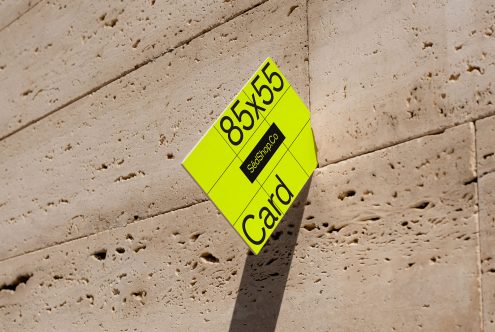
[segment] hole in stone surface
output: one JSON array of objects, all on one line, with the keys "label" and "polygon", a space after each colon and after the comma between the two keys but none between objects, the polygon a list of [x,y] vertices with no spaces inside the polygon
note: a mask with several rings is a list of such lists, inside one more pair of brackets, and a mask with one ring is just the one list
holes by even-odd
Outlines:
[{"label": "hole in stone surface", "polygon": [[130,293],[134,300],[138,301],[143,305],[145,304],[144,300],[146,296],[146,291],[142,290],[140,290],[138,291]]},{"label": "hole in stone surface", "polygon": [[22,284],[26,284],[28,281],[32,276],[32,274],[23,274],[18,276],[10,283],[1,285],[0,287],[0,291],[5,290],[16,291],[17,287]]},{"label": "hole in stone surface", "polygon": [[121,247],[117,247],[119,248],[116,248],[116,252],[120,254],[123,254],[125,251],[125,249]]},{"label": "hole in stone surface", "polygon": [[137,48],[141,40],[139,39],[138,39],[132,44],[132,48]]},{"label": "hole in stone surface", "polygon": [[429,42],[423,42],[423,49],[430,48],[433,46],[433,43],[428,41]]},{"label": "hole in stone surface", "polygon": [[146,245],[142,244],[143,245],[140,245],[135,248],[134,247],[134,252],[136,252],[136,253],[140,251],[141,250],[142,250],[146,249]]},{"label": "hole in stone surface", "polygon": [[290,16],[293,12],[293,11],[299,7],[298,5],[294,5],[292,6],[291,6],[287,15],[288,16]]},{"label": "hole in stone surface", "polygon": [[343,225],[339,227],[334,225],[330,226],[330,227],[328,231],[328,233],[338,233],[341,229],[345,227],[347,225]]},{"label": "hole in stone surface", "polygon": [[428,201],[423,201],[421,202],[420,202],[412,206],[412,208],[420,209],[424,209],[429,206],[430,202]]},{"label": "hole in stone surface", "polygon": [[372,217],[367,217],[360,220],[362,221],[377,221],[381,219],[381,217],[379,216],[370,216]]},{"label": "hole in stone surface", "polygon": [[449,78],[450,81],[457,81],[459,79],[460,75],[460,73],[456,73],[458,74],[451,74]]},{"label": "hole in stone surface", "polygon": [[167,159],[174,159],[174,154],[172,153],[167,153]]},{"label": "hole in stone surface", "polygon": [[350,190],[343,192],[338,195],[338,197],[340,200],[344,200],[345,198],[354,196],[357,193],[353,190]]},{"label": "hole in stone surface", "polygon": [[475,177],[471,179],[464,182],[464,185],[468,185],[479,182],[476,180],[478,180],[477,177]]},{"label": "hole in stone surface", "polygon": [[469,72],[478,71],[479,74],[483,74],[483,70],[478,66],[474,65],[470,65],[469,63],[467,70]]},{"label": "hole in stone surface", "polygon": [[212,254],[208,252],[205,252],[200,255],[200,257],[201,259],[207,262],[212,263],[219,263],[219,259]]},{"label": "hole in stone surface", "polygon": [[106,259],[107,251],[106,249],[102,249],[102,250],[97,251],[92,254],[92,256],[96,258],[98,260],[104,260]]},{"label": "hole in stone surface", "polygon": [[306,224],[303,226],[306,230],[311,231],[315,229],[317,227],[315,223],[310,223],[312,224]]},{"label": "hole in stone surface", "polygon": [[277,260],[279,258],[271,258],[265,265],[267,266],[271,264]]},{"label": "hole in stone surface", "polygon": [[119,19],[115,18],[107,22],[105,22],[105,26],[112,27],[113,27],[117,24],[118,20]]},{"label": "hole in stone surface", "polygon": [[25,96],[26,96],[32,93],[34,91],[30,89],[29,89],[25,91],[20,95]]},{"label": "hole in stone surface", "polygon": [[191,241],[194,242],[199,238],[202,233],[194,233],[196,234],[192,234],[190,237]]},{"label": "hole in stone surface", "polygon": [[126,175],[122,176],[120,176],[113,181],[115,182],[120,182],[129,180],[139,175],[144,176],[145,174],[146,173],[140,170],[136,172],[132,172]]},{"label": "hole in stone surface", "polygon": [[134,292],[133,292],[130,294],[134,297],[135,297],[140,300],[141,299],[145,296],[146,296],[146,291],[142,290]]}]

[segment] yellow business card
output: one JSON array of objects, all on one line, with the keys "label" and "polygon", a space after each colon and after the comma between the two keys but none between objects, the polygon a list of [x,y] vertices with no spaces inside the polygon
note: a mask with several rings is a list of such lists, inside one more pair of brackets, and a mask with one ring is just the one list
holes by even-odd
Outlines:
[{"label": "yellow business card", "polygon": [[268,58],[264,62],[184,160],[182,164],[185,168],[214,203],[254,253],[258,254],[298,194],[317,166],[317,160],[314,140],[310,122],[310,112],[280,71],[272,59]]}]

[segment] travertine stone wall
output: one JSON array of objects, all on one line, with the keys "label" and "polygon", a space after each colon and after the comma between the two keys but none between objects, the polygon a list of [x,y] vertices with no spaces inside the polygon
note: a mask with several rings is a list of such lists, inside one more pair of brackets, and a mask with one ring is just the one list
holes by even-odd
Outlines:
[{"label": "travertine stone wall", "polygon": [[336,1],[314,0],[309,7],[311,102],[314,122],[320,123],[314,128],[320,153],[319,158],[320,166],[430,133],[440,132],[445,128],[494,113],[493,79],[495,75],[494,2],[483,0],[455,1],[386,1],[359,3],[355,1]]},{"label": "travertine stone wall", "polygon": [[495,116],[476,121],[477,164],[478,168],[479,204],[480,231],[481,273],[484,323],[486,331],[495,331],[495,228],[495,127]]},{"label": "travertine stone wall", "polygon": [[495,331],[495,261],[494,263],[495,251],[494,247],[495,239],[495,173],[490,173],[479,179],[479,199],[480,211],[479,216],[480,220],[481,260],[481,274],[483,305],[483,312],[485,331]]},{"label": "travertine stone wall", "polygon": [[[307,85],[306,12],[303,1],[291,12],[291,4],[269,2],[258,7],[172,51],[18,133],[0,141],[0,149],[6,158],[0,159],[0,169],[6,170],[0,184],[3,188],[0,196],[3,218],[0,229],[5,238],[0,243],[0,258],[6,258],[146,218],[205,200],[205,195],[183,168],[180,163],[256,68],[268,55],[272,55],[284,69],[284,74],[307,102]],[[245,29],[250,33],[241,33]]]},{"label": "travertine stone wall", "polygon": [[187,43],[216,26],[229,21],[244,11],[262,2],[254,0],[232,1],[153,1],[149,0],[133,1],[96,1],[46,0],[27,13],[4,33],[0,33],[0,44],[2,48],[0,63],[5,66],[2,75],[7,78],[0,80],[0,98],[4,101],[0,121],[0,137],[7,135],[73,101],[89,94],[99,87],[117,79],[136,68]]},{"label": "travertine stone wall", "polygon": [[[486,0],[454,1],[340,1],[306,0],[189,1],[181,2],[156,0],[101,2],[48,0],[0,2],[0,276],[0,331],[161,331],[165,330],[298,331],[495,331],[495,110],[493,92],[495,77],[495,4]],[[254,257],[179,163],[267,55],[272,57],[310,108],[320,165],[260,255]]]},{"label": "travertine stone wall", "polygon": [[[475,330],[480,326],[479,313],[480,308],[476,202],[474,129],[471,123],[448,130],[440,135],[428,136],[346,161],[318,169],[314,175],[301,219],[302,223],[277,326],[282,331],[292,328],[300,329],[325,330],[332,325],[344,330],[411,330],[422,327],[426,330]],[[164,326],[187,330],[226,329],[229,325],[241,276],[239,272],[246,258],[246,249],[209,201],[91,236],[4,261],[0,266],[0,279],[9,283],[16,290],[1,293],[0,304],[7,330],[27,328],[35,330],[108,329],[159,329]],[[263,266],[273,260],[271,269],[254,265],[250,273],[258,273],[258,280],[248,296],[255,297],[256,291],[286,276],[275,273],[283,268],[277,262],[284,253],[270,251],[273,242],[285,241],[291,227],[270,242]],[[259,314],[256,307],[247,307],[245,314],[255,321]],[[290,219],[286,223],[298,223]]]}]

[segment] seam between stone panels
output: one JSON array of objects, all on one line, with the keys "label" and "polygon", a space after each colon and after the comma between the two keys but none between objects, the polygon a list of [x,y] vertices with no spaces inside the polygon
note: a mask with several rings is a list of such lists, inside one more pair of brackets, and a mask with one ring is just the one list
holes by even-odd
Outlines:
[{"label": "seam between stone panels", "polygon": [[4,26],[2,27],[0,27],[0,33],[22,17],[23,16],[35,7],[40,3],[43,1],[41,0],[40,0],[33,5],[27,9],[18,16]]},{"label": "seam between stone panels", "polygon": [[474,153],[475,163],[474,161],[476,175],[477,179],[476,188],[477,203],[476,224],[476,228],[478,247],[477,253],[478,259],[477,258],[478,274],[479,293],[480,319],[480,331],[484,331],[484,320],[483,297],[483,285],[481,255],[481,229],[480,220],[481,200],[479,186],[481,177],[478,171],[478,152],[477,131],[477,127],[475,122],[473,120],[474,144]]},{"label": "seam between stone panels", "polygon": [[318,168],[322,168],[329,165],[335,164],[358,157],[362,156],[382,150],[407,142],[424,137],[442,134],[447,130],[463,125],[480,120],[490,117],[495,115],[495,109],[487,114],[482,116],[470,118],[463,121],[457,122],[451,125],[445,126],[416,135],[403,139],[395,141],[393,143],[381,145],[373,149],[365,151],[361,153],[338,159],[333,160],[327,163],[321,163]]},{"label": "seam between stone panels", "polygon": [[202,200],[197,200],[196,202],[186,205],[170,210],[159,212],[133,220],[124,225],[119,226],[115,226],[104,230],[74,238],[61,242],[54,243],[54,244],[49,246],[29,251],[24,252],[24,253],[1,259],[0,260],[0,264],[7,261],[26,255],[35,253],[52,248],[54,248],[68,243],[98,235],[103,233],[112,231],[124,228],[130,225],[136,224],[159,216],[168,214],[169,213],[181,211],[209,201],[207,198]]},{"label": "seam between stone panels", "polygon": [[202,30],[189,38],[164,51],[157,55],[145,60],[129,69],[124,71],[115,77],[110,79],[80,95],[73,98],[45,114],[26,123],[20,127],[0,137],[0,142],[5,139],[56,113],[68,106],[96,92],[102,88],[118,80],[148,64],[151,63],[165,55],[170,53],[186,45],[205,34],[206,34],[244,14],[251,11],[269,1],[267,0],[263,0],[248,8],[233,15],[222,21]]},{"label": "seam between stone panels", "polygon": [[489,170],[491,171],[486,171],[482,173],[478,174],[478,180],[484,177],[485,176],[495,172],[495,170]]},{"label": "seam between stone panels", "polygon": [[483,172],[485,173],[478,174],[478,180],[481,179],[486,176],[490,174],[495,173],[495,170],[490,170],[492,171]]}]

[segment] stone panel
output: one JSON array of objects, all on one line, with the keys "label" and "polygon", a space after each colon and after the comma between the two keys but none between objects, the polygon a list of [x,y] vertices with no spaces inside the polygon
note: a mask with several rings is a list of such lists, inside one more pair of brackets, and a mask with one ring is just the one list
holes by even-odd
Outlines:
[{"label": "stone panel", "polygon": [[463,1],[423,1],[403,2],[384,0],[376,2],[315,0],[309,2],[309,12],[311,101],[320,166],[388,146],[430,133],[437,133],[448,127],[495,113],[493,79],[495,75],[495,32],[495,2],[485,0]]}]

